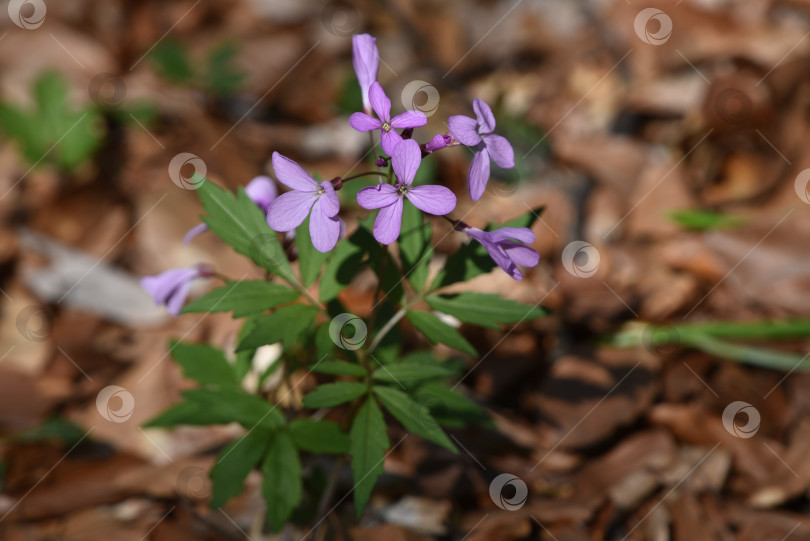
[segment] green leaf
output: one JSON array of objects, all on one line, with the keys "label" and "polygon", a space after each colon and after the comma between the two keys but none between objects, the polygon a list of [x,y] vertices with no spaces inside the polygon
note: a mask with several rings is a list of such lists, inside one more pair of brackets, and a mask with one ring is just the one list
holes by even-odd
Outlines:
[{"label": "green leaf", "polygon": [[223,450],[209,474],[213,484],[210,504],[211,508],[222,507],[226,502],[242,493],[244,481],[249,473],[260,461],[274,435],[268,432],[260,430],[253,430],[248,432],[242,437],[232,442]]},{"label": "green leaf", "polygon": [[182,425],[199,426],[205,426],[219,424],[227,424],[233,421],[224,415],[220,414],[218,410],[209,410],[204,406],[199,403],[190,401],[181,401],[149,421],[143,425],[147,428],[170,428]]},{"label": "green leaf", "polygon": [[434,417],[444,426],[451,426],[462,427],[471,423],[482,426],[494,427],[494,424],[486,412],[476,403],[464,395],[448,387],[445,382],[437,381],[433,381],[422,384],[412,395],[414,400],[426,406]]},{"label": "green leaf", "polygon": [[281,277],[291,284],[298,283],[293,273],[286,255],[276,233],[270,229],[262,212],[240,187],[236,195],[217,186],[207,179],[199,184],[197,191],[207,214],[202,219],[215,234],[239,253],[251,258],[258,266]]},{"label": "green leaf", "polygon": [[33,85],[35,108],[29,112],[6,105],[0,106],[0,125],[9,136],[15,138],[21,152],[30,163],[37,165],[41,163],[54,164],[67,171],[71,171],[88,159],[101,145],[104,131],[100,113],[96,108],[86,108],[78,111],[70,107],[67,100],[69,87],[64,78],[57,72],[48,71],[38,76]]},{"label": "green leaf", "polygon": [[454,316],[463,322],[497,329],[499,323],[512,323],[531,320],[546,315],[546,311],[537,306],[532,306],[501,298],[500,295],[469,292],[465,292],[453,295],[437,295],[429,296],[425,300],[431,308]]},{"label": "green leaf", "polygon": [[[235,353],[234,372],[238,381],[242,381],[245,376],[249,373],[253,365],[253,358],[255,354],[255,349],[246,349]],[[241,327],[237,336],[237,344],[243,340],[252,330],[258,316],[247,316]]]},{"label": "green leaf", "polygon": [[228,281],[225,286],[220,287],[187,304],[181,313],[218,312],[233,311],[236,318],[263,312],[278,305],[290,302],[298,298],[300,294],[287,286],[259,280],[244,281]]},{"label": "green leaf", "polygon": [[25,430],[10,437],[10,441],[21,442],[56,441],[70,446],[76,444],[87,436],[86,430],[82,427],[67,419],[60,417],[50,417],[41,424]]},{"label": "green leaf", "polygon": [[318,408],[335,406],[355,399],[365,394],[368,389],[365,383],[359,382],[340,381],[320,385],[314,390],[303,398],[303,405],[308,408]]},{"label": "green leaf", "polygon": [[267,506],[267,519],[271,529],[276,532],[282,528],[292,512],[300,504],[302,497],[302,469],[297,449],[291,436],[285,432],[279,432],[271,443],[262,466],[263,481],[262,488],[262,493]]},{"label": "green leaf", "polygon": [[359,229],[348,238],[339,241],[322,275],[319,286],[319,301],[327,302],[337,297],[340,292],[347,287],[353,278],[357,275],[364,265],[364,257],[367,251],[361,239],[365,236]]},{"label": "green leaf", "polygon": [[336,346],[332,340],[329,332],[330,322],[325,322],[318,326],[315,332],[314,339],[317,359],[323,359],[332,354]]},{"label": "green leaf", "polygon": [[350,432],[350,454],[352,458],[351,464],[354,475],[354,499],[357,516],[361,515],[377,480],[384,470],[383,463],[386,451],[390,448],[390,442],[387,435],[387,428],[381,411],[373,397],[369,397],[356,413]]},{"label": "green leaf", "polygon": [[423,213],[412,205],[405,205],[403,212],[402,229],[398,242],[399,249],[405,275],[416,291],[421,291],[427,277],[428,267],[433,252],[433,248],[430,242],[431,234],[431,224],[424,221]]},{"label": "green leaf", "polygon": [[160,76],[175,84],[189,84],[193,79],[194,75],[192,67],[192,62],[187,47],[178,41],[171,40],[165,42],[154,49],[151,55],[152,62]]},{"label": "green leaf", "polygon": [[417,434],[453,452],[457,452],[457,448],[439,426],[425,405],[413,401],[405,393],[393,388],[381,386],[374,386],[373,391],[385,407],[409,432]]},{"label": "green leaf", "polygon": [[685,230],[694,231],[702,231],[724,229],[731,229],[740,227],[746,223],[746,218],[740,215],[730,214],[700,209],[684,209],[671,212],[668,217],[671,221]]},{"label": "green leaf", "polygon": [[457,330],[443,322],[436,316],[428,312],[416,311],[408,311],[406,317],[425,337],[433,343],[442,343],[460,351],[473,355],[477,354],[473,347]]},{"label": "green leaf", "polygon": [[317,308],[309,305],[297,304],[276,309],[273,313],[257,317],[254,326],[244,339],[240,341],[236,351],[242,351],[248,349],[254,349],[266,345],[281,342],[285,350],[290,348],[298,338],[314,325],[314,319],[317,313]]},{"label": "green leaf", "polygon": [[367,374],[366,370],[362,366],[344,361],[322,361],[312,366],[311,371],[319,373],[356,377],[365,377]]},{"label": "green leaf", "polygon": [[182,394],[187,401],[197,404],[200,408],[208,410],[208,414],[224,423],[237,422],[249,430],[259,427],[271,430],[276,429],[284,425],[284,418],[277,407],[254,395],[249,394],[239,389],[221,388],[223,389],[196,389],[184,391]]},{"label": "green leaf", "polygon": [[312,243],[309,230],[310,219],[308,216],[303,223],[296,230],[295,244],[298,250],[298,257],[302,282],[305,287],[309,287],[317,278],[324,264],[329,257],[329,253],[322,253],[315,248]]},{"label": "green leaf", "polygon": [[464,244],[446,260],[445,264],[441,271],[437,274],[430,287],[431,291],[459,282],[466,282],[479,275],[490,271],[497,266],[482,245],[476,241],[471,240]]},{"label": "green leaf", "polygon": [[375,370],[373,374],[374,379],[382,382],[400,384],[406,386],[427,380],[446,378],[453,373],[449,370],[439,365],[430,365],[422,363],[415,363],[399,362],[382,366]]},{"label": "green leaf", "polygon": [[349,435],[341,430],[338,424],[330,421],[301,418],[290,422],[289,431],[295,443],[299,448],[309,452],[316,453],[343,454],[349,451]]},{"label": "green leaf", "polygon": [[237,46],[229,41],[218,46],[211,51],[207,57],[206,76],[206,85],[211,93],[218,96],[226,96],[235,94],[240,88],[246,77],[246,73],[238,67],[235,61],[238,51]]},{"label": "green leaf", "polygon": [[217,349],[205,344],[196,344],[180,342],[173,342],[170,347],[170,351],[174,359],[181,367],[185,377],[196,381],[202,385],[217,385],[238,388],[239,384],[232,366],[228,362],[223,353]]}]

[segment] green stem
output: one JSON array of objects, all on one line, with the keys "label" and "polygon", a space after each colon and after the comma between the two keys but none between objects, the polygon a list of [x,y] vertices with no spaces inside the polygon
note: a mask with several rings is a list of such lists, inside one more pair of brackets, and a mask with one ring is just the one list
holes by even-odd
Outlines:
[{"label": "green stem", "polygon": [[369,355],[376,349],[382,340],[406,314],[409,309],[422,300],[422,296],[417,296],[409,302],[393,315],[391,319],[382,327],[371,343],[368,351]]}]

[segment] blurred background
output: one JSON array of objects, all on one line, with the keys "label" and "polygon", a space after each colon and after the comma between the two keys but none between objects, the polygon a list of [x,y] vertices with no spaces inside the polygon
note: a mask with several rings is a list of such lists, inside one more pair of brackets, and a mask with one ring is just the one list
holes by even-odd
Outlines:
[{"label": "blurred background", "polygon": [[[492,104],[498,129],[515,146],[515,169],[496,169],[483,199],[473,204],[465,193],[470,154],[461,147],[440,152],[421,166],[460,195],[457,213],[478,228],[546,206],[533,228],[542,262],[517,283],[499,269],[464,286],[544,306],[553,314],[529,324],[465,334],[482,355],[464,360],[469,369],[460,387],[490,412],[495,425],[450,431],[462,450],[458,456],[411,437],[386,458],[384,474],[364,516],[357,521],[349,499],[337,505],[319,530],[324,539],[376,540],[809,539],[810,436],[808,364],[810,157],[805,149],[810,128],[810,4],[805,0],[681,0],[442,0],[326,1],[266,0],[11,0],[0,13],[0,538],[11,540],[301,539],[310,530],[311,517],[302,517],[276,537],[262,532],[263,508],[257,477],[249,476],[244,495],[218,511],[207,508],[208,472],[217,451],[240,434],[238,426],[144,430],[141,425],[176,401],[186,384],[166,353],[169,337],[231,347],[238,327],[228,314],[171,318],[140,289],[139,277],[205,261],[232,278],[261,276],[255,267],[209,233],[184,246],[181,239],[202,213],[196,194],[170,175],[170,162],[182,152],[196,156],[195,169],[229,189],[267,173],[273,150],[289,156],[326,179],[362,168],[369,139],[348,127],[347,115],[362,108],[350,58],[353,33],[375,34],[382,59],[379,76],[397,112],[417,107],[429,116],[428,126],[415,130],[420,143],[445,131],[448,115],[470,114],[473,97]],[[366,314],[376,284],[362,273],[340,299],[357,314]],[[437,266],[462,241],[436,223]],[[345,214],[350,231],[366,211],[351,207]],[[297,401],[315,383],[304,381],[290,398]],[[337,494],[352,489],[348,469]],[[717,329],[724,320],[748,324]],[[775,331],[768,322],[791,318]]]}]

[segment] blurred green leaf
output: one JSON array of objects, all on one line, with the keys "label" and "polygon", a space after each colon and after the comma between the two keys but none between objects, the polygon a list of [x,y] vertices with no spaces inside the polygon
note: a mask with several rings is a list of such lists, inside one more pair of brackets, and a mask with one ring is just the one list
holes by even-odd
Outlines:
[{"label": "blurred green leaf", "polygon": [[405,393],[393,388],[381,386],[374,386],[373,391],[388,411],[410,432],[421,436],[453,452],[458,452],[457,448],[440,427],[430,414],[427,407],[414,401]]},{"label": "blurred green leaf", "polygon": [[292,512],[300,504],[302,497],[302,469],[297,449],[291,436],[285,432],[279,432],[272,442],[262,465],[263,482],[262,487],[262,494],[265,500],[267,508],[267,520],[272,530],[276,532],[282,528]]},{"label": "blurred green leaf", "polygon": [[729,229],[741,227],[746,224],[746,218],[740,215],[722,213],[718,212],[701,209],[684,209],[670,212],[668,216],[669,220],[686,230],[695,231],[702,231],[722,229]]},{"label": "blurred green leaf", "polygon": [[546,311],[538,306],[533,306],[502,298],[497,294],[489,294],[470,292],[464,292],[459,294],[449,295],[437,295],[429,296],[425,300],[430,307],[441,312],[451,315],[466,323],[497,329],[499,324],[512,323],[532,320],[546,315]]},{"label": "blurred green leaf", "polygon": [[151,54],[151,60],[156,70],[160,76],[175,84],[190,84],[194,78],[194,71],[192,67],[192,62],[189,51],[187,46],[180,42],[175,40],[167,40],[155,47]]},{"label": "blurred green leaf", "polygon": [[242,437],[230,443],[220,454],[209,475],[212,481],[212,493],[210,503],[211,508],[222,507],[226,502],[242,493],[244,481],[248,475],[260,461],[274,435],[266,431],[256,429],[248,432]]},{"label": "blurred green leaf", "polygon": [[181,367],[185,377],[196,381],[202,385],[210,384],[238,388],[239,384],[233,369],[221,351],[206,344],[195,344],[183,342],[174,342],[170,348],[172,356]]},{"label": "blurred green leaf", "polygon": [[454,328],[441,321],[438,317],[430,313],[419,311],[408,311],[406,317],[431,343],[442,343],[460,351],[474,355],[477,353],[472,345]]},{"label": "blurred green leaf", "polygon": [[314,325],[314,319],[318,311],[315,306],[296,304],[277,309],[270,314],[257,317],[251,330],[243,340],[238,344],[237,351],[242,351],[248,349],[254,349],[266,345],[281,342],[285,350],[289,349],[296,341]]},{"label": "blurred green leaf", "polygon": [[180,313],[218,312],[233,311],[234,319],[266,311],[278,305],[290,302],[298,298],[300,294],[288,287],[270,282],[258,280],[247,280],[243,281],[227,281],[224,286],[217,288],[187,304]]},{"label": "blurred green leaf", "polygon": [[367,392],[368,388],[366,384],[361,382],[345,381],[339,381],[333,383],[321,384],[303,398],[303,405],[308,408],[316,408],[331,407],[339,405],[357,398],[363,395]]},{"label": "blurred green leaf", "polygon": [[341,430],[339,425],[331,421],[302,418],[290,422],[289,431],[295,443],[299,448],[312,453],[342,454],[349,451],[349,435]]},{"label": "blurred green leaf", "polygon": [[226,42],[214,48],[208,55],[206,63],[206,85],[211,93],[218,96],[225,96],[235,94],[243,84],[247,74],[236,65],[235,60],[238,50],[237,46],[234,43]]},{"label": "blurred green leaf", "polygon": [[298,250],[298,255],[300,271],[303,285],[308,288],[318,277],[324,264],[331,253],[323,253],[317,250],[313,245],[311,240],[309,228],[310,220],[309,215],[300,226],[296,230],[295,244]]}]

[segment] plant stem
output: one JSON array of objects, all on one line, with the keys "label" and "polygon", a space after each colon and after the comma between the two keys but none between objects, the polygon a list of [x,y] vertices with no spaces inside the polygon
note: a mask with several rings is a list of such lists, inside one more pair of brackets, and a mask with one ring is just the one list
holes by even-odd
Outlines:
[{"label": "plant stem", "polygon": [[409,309],[417,303],[422,300],[422,296],[417,296],[404,306],[397,312],[392,317],[380,330],[371,343],[368,351],[369,355],[373,352],[382,340],[392,329],[406,314],[408,309]]},{"label": "plant stem", "polygon": [[377,171],[369,171],[361,173],[344,178],[340,181],[344,183],[348,181],[363,177],[372,175],[376,175],[384,177],[387,174]]},{"label": "plant stem", "polygon": [[316,514],[318,521],[313,528],[310,538],[311,541],[316,541],[321,523],[325,520],[328,507],[334,497],[334,493],[337,487],[344,460],[343,455],[336,458],[324,491],[318,503]]}]

